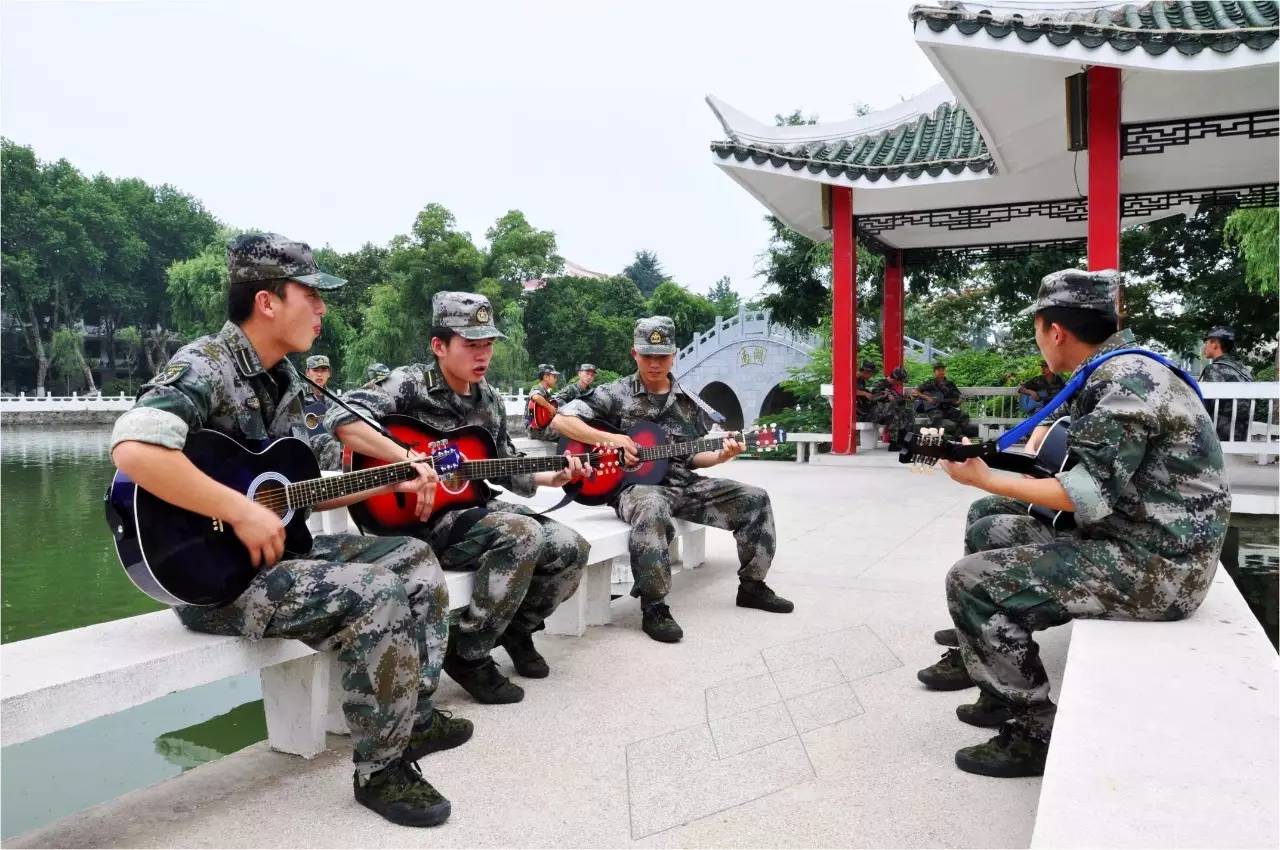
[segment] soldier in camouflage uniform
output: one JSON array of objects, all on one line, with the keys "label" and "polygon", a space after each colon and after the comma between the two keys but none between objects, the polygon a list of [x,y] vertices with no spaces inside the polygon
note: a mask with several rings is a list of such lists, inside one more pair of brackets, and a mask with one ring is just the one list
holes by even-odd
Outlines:
[{"label": "soldier in camouflage uniform", "polygon": [[[1250,382],[1254,380],[1251,370],[1232,356],[1235,350],[1234,331],[1229,327],[1217,326],[1211,329],[1205,340],[1201,354],[1209,360],[1198,379],[1202,382]],[[1216,432],[1220,440],[1247,441],[1250,422],[1250,405],[1246,402],[1240,403],[1228,400],[1208,400],[1204,403],[1212,416],[1216,405]],[[1235,418],[1234,431],[1232,425],[1233,414]]]},{"label": "soldier in camouflage uniform", "polygon": [[1065,382],[1060,375],[1052,371],[1044,360],[1040,361],[1041,374],[1019,384],[1017,389],[1021,406],[1024,413],[1031,414],[1043,408],[1046,403],[1054,397],[1064,388]]},{"label": "soldier in camouflage uniform", "polygon": [[943,429],[948,436],[956,437],[968,431],[969,416],[960,407],[961,393],[956,384],[946,377],[946,365],[938,361],[933,368],[933,378],[917,386],[917,394],[922,412],[929,421],[929,426]]},{"label": "soldier in camouflage uniform", "polygon": [[[307,246],[275,234],[246,234],[229,245],[228,321],[220,332],[186,344],[140,392],[135,407],[117,419],[112,439],[113,461],[147,491],[180,507],[227,521],[260,568],[250,586],[233,602],[211,607],[179,606],[174,609],[187,628],[216,634],[299,639],[319,651],[334,651],[342,670],[343,709],[352,734],[356,800],[396,823],[419,826],[439,824],[449,816],[450,804],[423,779],[414,762],[428,752],[459,745],[472,735],[471,723],[432,709],[431,696],[437,685],[447,635],[448,597],[441,568],[429,547],[417,540],[339,535],[318,537],[307,556],[283,560],[284,531],[278,515],[204,476],[180,452],[191,429],[215,429],[254,450],[281,436],[307,439],[302,405],[308,389],[286,356],[265,362],[254,342],[281,351],[315,339],[325,310],[319,291],[335,289],[345,282],[319,271]],[[428,506],[434,494],[434,475],[423,465],[420,480],[371,492],[413,492]],[[372,493],[321,504],[317,509],[340,507]]]},{"label": "soldier in camouflage uniform", "polygon": [[[342,447],[324,428],[323,423],[324,417],[330,405],[329,398],[312,386],[310,393],[304,396],[306,401],[303,409],[304,419],[310,443],[322,471],[340,471]],[[331,368],[329,358],[323,355],[313,355],[306,359],[306,377],[325,388],[331,376]]]},{"label": "soldier in camouflage uniform", "polygon": [[578,367],[577,381],[570,383],[560,392],[556,394],[555,399],[557,406],[561,406],[587,393],[590,389],[596,375],[596,365],[589,363],[583,363]]},{"label": "soldier in camouflage uniform", "polygon": [[865,360],[860,364],[855,383],[856,415],[857,422],[872,421],[874,415],[875,399],[870,387],[870,382],[876,371],[876,365],[871,360]]},{"label": "soldier in camouflage uniform", "polygon": [[890,437],[888,451],[898,451],[904,437],[914,426],[914,416],[910,404],[903,391],[903,383],[908,377],[906,370],[900,366],[894,369],[889,376],[878,381],[872,386],[872,394],[875,399],[874,420],[877,424],[888,428]]},{"label": "soldier in camouflage uniform", "polygon": [[[475,571],[473,598],[454,627],[443,669],[476,699],[485,703],[513,703],[523,699],[524,690],[504,677],[489,654],[499,641],[522,676],[539,679],[549,674],[548,664],[533,646],[532,635],[557,606],[576,591],[589,553],[589,544],[571,528],[520,505],[494,499],[479,507],[438,513],[416,533],[433,545],[446,569]],[[384,381],[348,393],[343,400],[356,410],[379,419],[393,413],[411,416],[440,432],[477,425],[490,434],[500,458],[519,457],[507,432],[503,397],[484,381],[495,339],[505,338],[492,323],[493,310],[485,297],[470,293],[442,292],[434,296],[431,346],[436,360],[394,369]],[[399,455],[377,452],[376,430],[336,405],[326,417],[326,428],[358,452],[390,460]],[[514,476],[491,482],[523,496],[532,496],[537,486],[562,486],[584,470],[576,460],[564,472]]]},{"label": "soldier in camouflage uniform", "polygon": [[[1001,734],[984,744],[959,750],[955,761],[962,770],[996,777],[1042,774],[1055,710],[1032,633],[1079,617],[1173,621],[1193,613],[1207,594],[1226,532],[1230,503],[1221,450],[1213,426],[1193,388],[1171,369],[1143,355],[1121,355],[1098,365],[1070,403],[1069,447],[1075,465],[1055,478],[1037,479],[994,473],[980,460],[942,464],[950,477],[1005,498],[976,503],[966,533],[966,555],[948,573],[945,589],[960,648],[917,675],[931,689],[956,689],[978,684],[980,701],[957,711],[964,720],[981,725],[1001,725]],[[1134,345],[1131,331],[1114,332],[1117,273],[1066,271],[1047,275],[1032,306],[1039,349],[1055,370],[1083,369],[1104,353]],[[1075,513],[1077,528],[1057,533],[1022,512],[1028,502]]]},{"label": "soldier in camouflage uniform", "polygon": [[[531,438],[541,441],[554,443],[559,441],[559,435],[550,424],[550,417],[554,416],[557,403],[554,398],[553,393],[560,374],[551,364],[540,364],[538,373],[539,383],[530,391],[529,405],[525,424]],[[548,425],[544,428],[536,428],[533,411],[539,407],[547,418]],[[543,404],[551,406],[548,410]]]},{"label": "soldier in camouflage uniform", "polygon": [[[773,558],[776,542],[771,502],[763,489],[725,479],[702,477],[692,470],[726,462],[742,452],[742,444],[727,438],[721,451],[671,459],[665,478],[659,485],[633,485],[622,490],[614,504],[617,515],[632,526],[629,545],[634,585],[632,593],[641,599],[644,631],[657,641],[676,642],[684,635],[664,601],[672,585],[668,549],[674,536],[673,517],[733,531],[740,561],[737,605],[779,613],[793,611],[792,603],[777,596],[764,582]],[[593,428],[582,419],[594,419],[624,431],[640,419],[661,425],[674,442],[705,436],[711,423],[705,402],[687,393],[670,374],[676,352],[674,322],[666,316],[641,319],[634,328],[632,353],[638,372],[596,389],[562,407],[554,423],[560,433],[588,444],[621,447],[633,463],[637,447],[629,437]]]}]

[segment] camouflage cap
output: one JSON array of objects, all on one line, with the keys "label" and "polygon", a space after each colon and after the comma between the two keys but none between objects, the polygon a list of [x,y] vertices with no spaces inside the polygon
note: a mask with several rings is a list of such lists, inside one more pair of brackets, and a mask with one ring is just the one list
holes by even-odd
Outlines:
[{"label": "camouflage cap", "polygon": [[579,371],[590,371],[592,372],[597,371],[597,367],[593,364],[589,363],[582,363],[578,368]]},{"label": "camouflage cap", "polygon": [[868,371],[872,372],[876,371],[876,366],[871,360],[865,360],[861,362],[859,367],[859,371]]},{"label": "camouflage cap", "polygon": [[376,362],[367,367],[365,375],[367,381],[381,380],[389,375],[391,371],[390,367],[385,364]]},{"label": "camouflage cap", "polygon": [[552,364],[547,364],[539,364],[538,369],[538,376],[541,377],[547,374],[552,374],[558,376],[561,374]]},{"label": "camouflage cap", "polygon": [[1114,270],[1087,272],[1074,269],[1066,269],[1046,275],[1042,280],[1036,300],[1031,306],[1021,311],[1021,315],[1032,315],[1041,310],[1051,307],[1064,307],[1088,310],[1115,315],[1120,279],[1119,273]]},{"label": "camouflage cap", "polygon": [[232,285],[282,279],[291,279],[316,289],[329,290],[340,288],[346,283],[344,279],[322,272],[314,260],[311,248],[305,243],[294,241],[275,233],[249,233],[237,237],[228,244],[227,255],[229,280]]},{"label": "camouflage cap", "polygon": [[901,381],[907,379],[908,374],[904,367],[896,367],[890,374],[890,379]]},{"label": "camouflage cap", "polygon": [[643,355],[668,355],[676,353],[677,349],[674,343],[675,328],[673,320],[666,316],[654,316],[637,320],[633,335],[633,345],[636,352]]},{"label": "camouflage cap", "polygon": [[1205,339],[1216,339],[1234,342],[1235,337],[1234,330],[1227,326],[1215,326],[1206,334]]},{"label": "camouflage cap", "polygon": [[434,294],[432,301],[432,325],[447,328],[470,340],[499,339],[507,338],[495,327],[493,309],[488,299],[481,295],[467,292],[444,291]]},{"label": "camouflage cap", "polygon": [[316,355],[306,358],[306,369],[330,368],[330,361],[328,357],[323,355]]}]

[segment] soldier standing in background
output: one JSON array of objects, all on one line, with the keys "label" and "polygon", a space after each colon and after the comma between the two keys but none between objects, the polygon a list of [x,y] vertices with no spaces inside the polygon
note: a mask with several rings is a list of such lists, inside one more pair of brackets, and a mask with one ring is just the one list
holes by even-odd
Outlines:
[{"label": "soldier standing in background", "polygon": [[[1235,350],[1235,337],[1232,329],[1224,326],[1217,326],[1211,329],[1204,342],[1201,354],[1209,360],[1199,377],[1200,382],[1252,382],[1253,378],[1251,370],[1232,356]],[[1220,441],[1234,440],[1241,441],[1247,440],[1250,422],[1250,406],[1248,402],[1239,403],[1231,400],[1207,400],[1205,404],[1211,415],[1217,405],[1216,432]],[[1235,425],[1232,432],[1232,419],[1234,413]]]}]

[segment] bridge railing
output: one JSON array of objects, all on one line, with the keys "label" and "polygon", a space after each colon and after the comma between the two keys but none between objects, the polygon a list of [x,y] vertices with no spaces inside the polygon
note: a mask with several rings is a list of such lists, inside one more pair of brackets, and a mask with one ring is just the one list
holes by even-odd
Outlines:
[{"label": "bridge railing", "polygon": [[727,318],[718,316],[710,328],[695,335],[690,343],[676,354],[677,372],[683,372],[693,363],[734,342],[746,340],[770,339],[803,351],[811,352],[821,344],[821,338],[814,334],[798,332],[771,322],[771,309],[746,310],[745,306],[740,306],[738,314]]}]

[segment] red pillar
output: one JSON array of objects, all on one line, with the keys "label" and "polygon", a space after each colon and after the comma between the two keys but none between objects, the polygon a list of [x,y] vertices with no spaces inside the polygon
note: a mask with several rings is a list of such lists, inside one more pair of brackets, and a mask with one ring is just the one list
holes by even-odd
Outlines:
[{"label": "red pillar", "polygon": [[856,452],[854,377],[854,365],[857,358],[855,273],[856,253],[853,229],[852,188],[832,186],[830,207],[833,239],[833,382],[832,451],[837,454],[851,454]]},{"label": "red pillar", "polygon": [[1120,149],[1121,69],[1106,67],[1089,67],[1088,73],[1088,270],[1118,269],[1120,264]]},{"label": "red pillar", "polygon": [[901,251],[890,251],[885,256],[885,265],[882,316],[883,369],[886,376],[895,368],[902,366],[904,326],[903,321],[903,263]]}]

